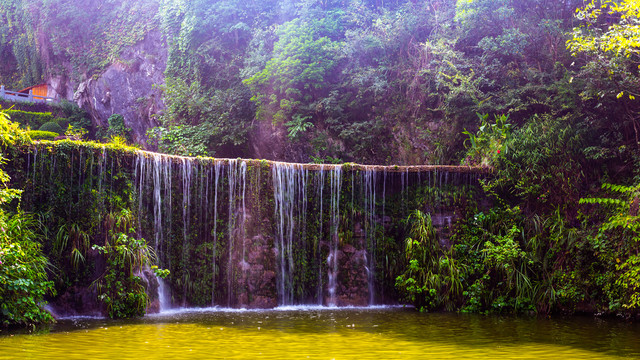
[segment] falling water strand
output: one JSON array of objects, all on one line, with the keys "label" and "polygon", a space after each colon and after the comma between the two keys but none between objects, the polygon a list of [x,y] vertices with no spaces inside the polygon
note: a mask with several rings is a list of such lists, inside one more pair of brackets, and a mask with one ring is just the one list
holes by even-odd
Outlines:
[{"label": "falling water strand", "polygon": [[153,181],[154,215],[154,228],[155,248],[157,253],[159,249],[163,234],[162,217],[162,204],[161,189],[162,171],[165,169],[162,165],[162,158],[159,154],[154,154],[153,159]]},{"label": "falling water strand", "polygon": [[285,284],[286,276],[284,256],[285,251],[284,240],[284,230],[285,216],[284,199],[283,172],[279,163],[272,165],[273,186],[274,196],[274,205],[276,221],[276,237],[275,242],[277,258],[277,265],[279,270],[276,278],[276,282],[278,298],[278,304],[286,304]]},{"label": "falling water strand", "polygon": [[158,285],[158,292],[159,308],[159,312],[162,312],[170,309],[171,308],[171,304],[170,293],[164,281],[161,277],[157,277]]},{"label": "falling water strand", "polygon": [[363,175],[364,177],[364,208],[366,216],[365,223],[365,238],[367,243],[365,257],[365,268],[367,275],[367,279],[369,295],[369,305],[373,305],[375,300],[374,297],[374,290],[375,286],[374,282],[375,278],[376,238],[376,216],[375,212],[376,194],[376,177],[377,173],[372,169],[366,169]]},{"label": "falling water strand", "polygon": [[302,247],[306,249],[307,227],[307,212],[308,204],[307,189],[308,169],[299,168],[298,172],[299,172],[298,180],[299,198],[303,205],[298,207],[300,222],[300,232],[302,243]]},{"label": "falling water strand", "polygon": [[246,205],[245,201],[246,189],[247,161],[242,161],[240,165],[240,175],[242,183],[242,200],[241,198],[242,206],[241,214],[240,231],[240,235],[242,239],[242,257],[240,263],[242,271],[246,279],[246,272],[249,266],[245,258],[246,254],[246,235],[245,231],[246,215]]},{"label": "falling water strand", "polygon": [[276,244],[278,271],[277,280],[278,299],[279,305],[292,305],[294,300],[293,292],[294,288],[293,283],[293,274],[295,270],[294,266],[293,249],[295,224],[295,208],[297,176],[300,172],[294,164],[275,163],[272,170],[276,225]]},{"label": "falling water strand", "polygon": [[216,266],[218,234],[217,233],[217,223],[218,213],[217,209],[218,199],[218,186],[220,177],[222,173],[222,161],[216,161],[215,164],[214,196],[214,202],[213,206],[214,210],[214,217],[213,240],[212,269],[212,296],[211,305],[214,306],[215,305],[216,273],[217,271]]},{"label": "falling water strand", "polygon": [[337,277],[338,273],[338,259],[339,227],[340,215],[339,208],[340,204],[341,182],[341,166],[337,166],[330,172],[331,194],[331,223],[330,232],[331,236],[330,243],[330,251],[327,261],[329,269],[328,271],[329,289],[329,306],[336,306]]},{"label": "falling water strand", "polygon": [[135,174],[134,178],[136,179],[137,188],[138,208],[138,235],[142,234],[141,233],[141,228],[142,222],[141,218],[143,213],[144,183],[144,171],[146,163],[144,154],[139,152],[136,158]]},{"label": "falling water strand", "polygon": [[322,265],[321,267],[322,259],[320,258],[322,241],[324,237],[323,228],[323,194],[325,182],[325,172],[324,165],[321,165],[320,170],[316,174],[316,181],[317,197],[319,204],[318,221],[319,229],[316,241],[317,241],[316,250],[316,257],[318,260],[318,269],[317,280],[318,284],[317,289],[317,300],[319,305],[322,305],[324,296],[323,295],[324,291],[323,276]]},{"label": "falling water strand", "polygon": [[189,278],[188,279],[189,274],[187,265],[188,263],[188,252],[189,248],[188,246],[189,224],[190,224],[189,220],[191,204],[191,191],[192,179],[193,165],[191,160],[186,158],[181,158],[182,172],[183,208],[183,237],[182,260],[184,268],[183,281],[183,306],[186,302],[187,293]]},{"label": "falling water strand", "polygon": [[227,274],[227,305],[231,306],[232,299],[233,261],[234,239],[234,234],[235,218],[234,214],[236,198],[236,188],[237,166],[238,164],[237,159],[229,159],[228,179],[229,198],[228,213],[228,224],[227,228],[228,234],[228,246],[227,244],[228,251]]},{"label": "falling water strand", "polygon": [[[172,234],[172,215],[173,217],[172,196],[173,191],[172,188],[172,181],[173,177],[172,174],[173,164],[170,158],[165,158],[164,161],[164,190],[165,208],[166,230],[167,234]],[[162,252],[163,256],[166,256],[166,262],[161,262],[160,266],[161,265],[171,268],[170,256],[163,255],[167,253],[166,249],[168,246],[168,240],[166,244],[162,244],[164,252]]]}]

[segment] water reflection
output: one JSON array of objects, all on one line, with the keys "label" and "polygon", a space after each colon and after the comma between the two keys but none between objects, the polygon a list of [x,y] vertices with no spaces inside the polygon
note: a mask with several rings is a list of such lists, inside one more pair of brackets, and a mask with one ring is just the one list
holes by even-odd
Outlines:
[{"label": "water reflection", "polygon": [[391,308],[363,309],[292,308],[261,311],[211,309],[160,314],[133,321],[115,321],[103,319],[71,319],[61,321],[43,333],[0,336],[0,358],[67,358],[71,359],[102,358],[129,358],[136,359],[159,358],[259,358],[370,359],[444,358],[583,359],[640,358],[640,327],[636,324],[583,317],[552,319],[497,317],[457,314],[420,314],[411,309]]}]

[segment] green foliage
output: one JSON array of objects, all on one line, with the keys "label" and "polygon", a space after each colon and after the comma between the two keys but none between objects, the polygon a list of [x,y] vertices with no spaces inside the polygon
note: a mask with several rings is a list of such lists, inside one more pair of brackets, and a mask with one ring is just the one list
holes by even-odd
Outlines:
[{"label": "green foliage", "polygon": [[305,121],[311,118],[310,116],[305,116],[303,117],[298,114],[293,116],[293,120],[285,124],[288,128],[288,136],[290,139],[294,139],[298,137],[308,129],[313,127],[313,123]]},{"label": "green foliage", "polygon": [[496,176],[488,184],[488,191],[499,191],[504,198],[516,201],[521,201],[526,207],[535,206],[544,206],[548,204],[569,204],[573,201],[577,203],[579,197],[577,185],[584,176],[582,147],[586,140],[587,135],[581,125],[572,123],[569,116],[558,118],[548,115],[533,117],[526,125],[515,131],[505,144],[509,151],[505,151],[495,158]]},{"label": "green foliage", "polygon": [[[98,293],[98,297],[107,307],[108,314],[112,318],[124,318],[141,316],[145,314],[148,298],[140,277],[136,275],[141,272],[142,268],[155,262],[155,254],[144,239],[137,239],[129,235],[135,232],[131,227],[133,223],[132,213],[123,210],[119,213],[110,213],[105,223],[108,227],[108,239],[103,246],[93,244],[92,249],[96,250],[106,258],[106,269],[104,274],[94,282]],[[158,271],[159,274],[166,276],[166,271]]]},{"label": "green foliage", "polygon": [[168,108],[164,115],[159,118],[160,127],[148,130],[147,135],[163,151],[176,154],[186,155],[190,154],[215,156],[217,148],[224,147],[237,147],[244,144],[251,126],[250,122],[246,121],[245,112],[252,110],[249,100],[243,97],[242,91],[236,89],[209,91],[203,90],[200,83],[195,81],[190,84],[181,78],[173,79],[169,78],[164,89],[165,98]]},{"label": "green foliage", "polygon": [[476,135],[466,130],[462,132],[469,137],[465,142],[469,148],[465,162],[469,164],[485,166],[491,166],[499,156],[507,154],[509,149],[508,147],[512,131],[512,126],[508,122],[508,115],[495,116],[495,124],[487,122],[488,114],[476,114],[481,121],[481,124]]},{"label": "green foliage", "polygon": [[407,219],[409,227],[409,236],[405,241],[405,253],[408,264],[407,270],[396,278],[396,286],[404,300],[413,304],[422,311],[435,309],[444,306],[451,311],[462,292],[462,280],[461,276],[464,269],[454,258],[453,254],[441,248],[429,214],[425,214],[416,209]]},{"label": "green foliage", "polygon": [[[45,295],[54,293],[52,282],[48,281],[46,270],[48,263],[46,258],[42,254],[38,236],[34,230],[36,225],[32,217],[21,212],[12,215],[5,212],[4,208],[0,208],[0,320],[4,326],[18,324],[27,325],[53,321],[51,315],[43,309]],[[9,116],[0,108],[0,144],[2,151],[7,147],[31,142],[28,133],[9,120]],[[6,185],[10,178],[3,169],[0,169],[0,205],[4,205],[15,199],[20,199],[21,190],[9,189]],[[4,165],[5,160],[0,153],[0,165]]]},{"label": "green foliage", "polygon": [[615,265],[616,272],[614,285],[609,284],[607,290],[611,305],[614,309],[620,305],[625,309],[637,309],[640,304],[638,293],[640,289],[640,258],[637,254],[640,250],[640,216],[638,208],[640,203],[640,185],[630,186],[616,185],[604,183],[602,189],[618,193],[620,198],[580,198],[580,204],[595,204],[603,206],[608,209],[611,216],[599,226],[598,234],[593,240],[593,246],[601,252],[600,257],[603,262],[610,266]]},{"label": "green foliage", "polygon": [[113,114],[108,118],[108,122],[107,137],[112,137],[117,136],[125,138],[127,141],[131,142],[131,129],[126,126],[124,121],[124,117],[119,114]]},{"label": "green foliage", "polygon": [[0,145],[4,148],[10,146],[27,144],[31,142],[31,141],[26,130],[20,128],[18,123],[10,121],[11,117],[5,110],[0,107]]},{"label": "green foliage", "polygon": [[42,308],[45,303],[44,296],[54,293],[52,281],[48,281],[46,270],[48,262],[42,253],[38,237],[34,231],[35,223],[31,217],[23,213],[18,213],[12,216],[0,211],[0,252],[0,321],[4,325],[29,325],[54,321],[52,316]]},{"label": "green foliage", "polygon": [[339,60],[338,50],[342,44],[331,39],[339,34],[340,26],[336,19],[339,14],[330,14],[325,18],[309,22],[299,19],[283,24],[277,31],[278,40],[274,45],[273,56],[267,63],[262,71],[243,81],[251,90],[253,94],[252,100],[258,104],[257,117],[270,119],[275,123],[286,122],[291,119],[296,123],[301,122],[303,117],[307,118],[301,111],[300,106],[319,97],[327,86],[326,81],[329,74]]},{"label": "green foliage", "polygon": [[636,309],[640,308],[640,256],[636,254],[631,256],[622,264],[616,265],[616,269],[620,272],[618,279],[616,279],[616,285],[620,287],[624,290],[624,295],[625,299],[622,305],[624,309]]},{"label": "green foliage", "polygon": [[56,105],[60,112],[58,116],[60,116],[65,119],[65,122],[71,125],[75,128],[83,128],[89,131],[92,127],[91,119],[88,113],[83,109],[74,103],[70,102],[66,100],[62,100],[59,104]]},{"label": "green foliage", "polygon": [[54,118],[51,112],[33,112],[17,110],[7,110],[7,114],[11,117],[11,120],[18,123],[22,125],[26,128],[27,126],[34,129],[38,129],[43,125],[50,122],[54,122]]},{"label": "green foliage", "polygon": [[625,0],[618,2],[607,0],[594,0],[577,10],[577,16],[582,22],[581,26],[574,28],[567,45],[573,56],[586,55],[588,60],[583,67],[580,75],[585,81],[587,85],[581,95],[585,99],[597,99],[600,105],[606,99],[613,101],[624,109],[618,121],[628,133],[633,133],[633,140],[627,139],[636,149],[640,144],[640,126],[637,119],[640,112],[640,105],[636,99],[640,94],[637,87],[637,82],[640,77],[638,63],[640,56],[638,49],[640,42],[640,3],[636,0]]},{"label": "green foliage", "polygon": [[[607,0],[592,0],[582,8],[577,10],[577,17],[586,23],[582,26],[574,29],[572,38],[567,43],[570,50],[575,54],[583,52],[592,53],[600,52],[615,57],[620,56],[625,57],[638,56],[640,44],[640,2],[636,0],[625,0],[618,2]],[[607,26],[602,26],[598,23],[603,19],[612,17],[620,20]]]},{"label": "green foliage", "polygon": [[40,131],[58,133],[56,134],[61,135],[65,132],[64,131],[60,125],[58,123],[50,121],[51,122],[44,123],[38,130]]},{"label": "green foliage", "polygon": [[[541,294],[542,287],[535,282],[541,279],[534,269],[540,265],[534,240],[525,241],[530,235],[526,233],[527,224],[523,219],[519,208],[504,208],[496,207],[485,213],[478,213],[462,223],[453,237],[455,253],[458,260],[467,270],[463,277],[466,281],[463,296],[464,301],[461,310],[465,312],[495,312],[499,313],[508,312],[517,313],[536,310],[534,305]],[[537,229],[538,233],[545,229]],[[546,299],[543,303],[548,304]]]},{"label": "green foliage", "polygon": [[64,133],[65,136],[74,140],[82,140],[82,139],[87,133],[89,131],[83,128],[77,128],[75,127],[71,124],[70,123]]},{"label": "green foliage", "polygon": [[32,140],[53,140],[60,135],[56,132],[37,130],[27,132]]},{"label": "green foliage", "polygon": [[199,126],[182,125],[174,126],[169,126],[168,128],[160,127],[155,128],[148,131],[147,135],[149,139],[156,142],[159,150],[164,153],[186,156],[206,156],[211,154],[208,151],[212,129],[207,123]]}]

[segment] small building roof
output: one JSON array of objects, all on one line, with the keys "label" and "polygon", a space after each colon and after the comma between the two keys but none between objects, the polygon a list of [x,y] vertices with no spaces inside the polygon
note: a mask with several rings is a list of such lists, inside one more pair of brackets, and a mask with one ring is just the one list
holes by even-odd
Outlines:
[{"label": "small building roof", "polygon": [[41,84],[40,84],[28,87],[24,89],[18,91],[18,92],[23,93],[28,93],[30,90],[38,87],[47,86],[47,84],[45,83]]}]

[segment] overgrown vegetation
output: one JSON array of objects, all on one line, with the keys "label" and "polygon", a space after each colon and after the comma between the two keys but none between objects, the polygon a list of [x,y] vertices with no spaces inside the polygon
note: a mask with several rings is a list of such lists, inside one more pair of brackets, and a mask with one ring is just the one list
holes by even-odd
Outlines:
[{"label": "overgrown vegetation", "polygon": [[92,248],[106,257],[107,263],[105,273],[94,282],[98,293],[98,298],[106,305],[108,314],[112,318],[125,318],[145,315],[148,302],[148,297],[140,275],[144,267],[148,267],[155,263],[155,254],[144,239],[136,239],[134,234],[132,213],[126,210],[121,210],[120,213],[109,213],[105,221],[105,226],[109,227],[107,231],[107,240],[104,245],[93,245]]},{"label": "overgrown vegetation", "polygon": [[[11,189],[6,186],[10,179],[4,169],[0,169],[0,322],[4,325],[30,325],[53,321],[51,315],[43,309],[45,295],[54,294],[53,282],[49,281],[46,271],[49,263],[41,251],[41,238],[37,232],[37,223],[31,216],[20,211],[10,213],[3,208],[13,201],[19,201],[22,191],[17,189]],[[0,107],[0,166],[5,164],[4,152],[12,147],[27,144],[32,141],[26,131],[20,129],[16,123],[12,123],[4,110]]]},{"label": "overgrown vegetation", "polygon": [[[163,88],[166,110],[157,119],[159,126],[148,131],[149,142],[162,151],[182,155],[249,156],[259,154],[298,161],[425,164],[456,163],[493,168],[493,176],[481,183],[492,202],[492,209],[468,208],[446,246],[432,229],[429,209],[412,213],[407,220],[407,241],[403,249],[379,233],[381,247],[389,251],[403,251],[404,259],[387,267],[404,299],[424,309],[457,309],[476,312],[637,312],[640,261],[638,257],[638,186],[640,182],[639,1],[460,0],[456,1],[247,1],[227,0],[108,2],[109,6],[98,6],[99,2],[15,0],[0,3],[0,81],[14,87],[40,82],[44,74],[59,74],[86,81],[118,58],[125,47],[142,39],[149,31],[160,31],[166,37],[169,55]],[[72,138],[81,139],[88,117],[64,104],[70,110],[68,117],[15,108],[12,116],[35,129],[59,131],[43,124],[56,121]],[[128,152],[130,141],[123,119],[114,113],[102,137],[111,138],[113,148]],[[182,286],[194,302],[205,303],[209,297],[195,281],[184,263],[171,282]],[[121,209],[132,207],[127,175],[113,170],[112,176],[122,181],[109,207]],[[59,178],[57,189],[47,189],[62,208],[73,196]],[[209,266],[198,251],[215,251],[199,243],[200,249],[188,248],[180,255],[199,259],[199,267]],[[46,222],[52,229],[78,214],[75,208]],[[81,245],[64,249],[80,264],[87,250]],[[90,224],[104,220],[96,214],[83,225],[95,237],[103,231]],[[89,166],[71,155],[64,164]],[[102,194],[83,206],[104,205]],[[139,248],[126,230],[122,242]],[[89,271],[66,282],[83,282]],[[350,240],[354,235],[346,230],[341,236]],[[417,194],[416,199],[431,200],[430,196]],[[33,133],[34,137],[47,137],[51,134]],[[618,195],[607,199],[608,190]]]},{"label": "overgrown vegetation", "polygon": [[[25,194],[20,190],[7,188],[10,177],[4,170],[0,170],[1,187],[0,192],[0,283],[0,320],[3,325],[33,325],[54,320],[44,308],[45,300],[74,287],[89,287],[94,282],[97,299],[106,305],[107,314],[113,318],[140,316],[145,313],[149,300],[139,276],[143,269],[152,267],[159,276],[166,276],[169,272],[155,267],[155,256],[144,240],[131,235],[136,223],[128,208],[132,206],[132,199],[125,198],[130,185],[123,172],[112,172],[109,194],[88,188],[89,184],[75,183],[64,177],[66,166],[56,169],[53,165],[47,173],[51,175],[47,183],[33,187]],[[11,122],[5,111],[0,111],[0,137],[2,150],[9,152],[12,163],[11,172],[24,178],[25,174],[15,166],[21,163],[20,155],[27,146],[34,146],[30,134],[40,139],[55,137],[57,133],[24,130],[18,123]],[[106,146],[98,143],[65,140],[56,144],[62,148],[86,147],[100,154]],[[37,206],[30,206],[31,215],[22,211],[20,204],[24,201],[33,205],[34,196],[41,196],[54,201],[43,201]],[[131,154],[136,148],[128,147],[124,142],[106,145],[117,152]],[[81,138],[86,129],[75,130],[70,124],[65,134],[70,138]],[[64,154],[54,160],[71,166],[75,159]],[[106,214],[100,209],[104,206],[120,208],[119,212]],[[99,254],[105,257],[103,268],[96,264]],[[35,166],[28,177],[32,182],[37,179]],[[95,280],[94,270],[104,271],[103,275]],[[42,167],[48,161],[40,159]],[[0,157],[3,166],[6,158]],[[101,222],[105,227],[96,227]]]}]

